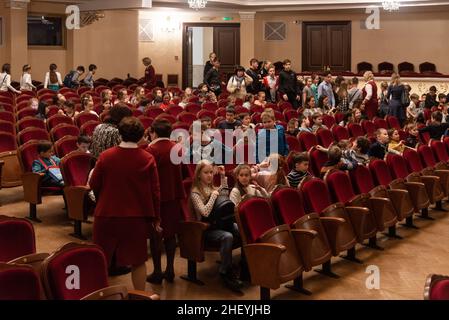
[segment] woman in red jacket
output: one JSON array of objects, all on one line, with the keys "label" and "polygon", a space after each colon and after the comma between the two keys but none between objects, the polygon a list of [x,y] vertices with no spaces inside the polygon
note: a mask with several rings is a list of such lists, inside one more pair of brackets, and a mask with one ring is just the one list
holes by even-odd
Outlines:
[{"label": "woman in red jacket", "polygon": [[149,230],[160,232],[160,196],[159,179],[155,161],[152,155],[138,147],[137,143],[142,139],[144,133],[144,129],[140,121],[133,117],[126,117],[119,123],[119,130],[122,140],[119,146],[108,149],[101,154],[97,162],[90,181],[90,185],[95,194],[97,201],[94,217],[93,238],[94,242],[104,249],[109,265],[114,254],[118,266],[132,266],[132,282],[136,290],[144,290],[146,275],[145,261],[147,260],[147,241]]},{"label": "woman in red jacket", "polygon": [[169,282],[173,282],[174,276],[174,263],[176,248],[176,239],[175,235],[178,233],[179,223],[183,218],[182,213],[182,200],[186,198],[183,186],[182,169],[182,164],[174,164],[170,157],[173,148],[177,145],[169,140],[172,130],[171,123],[164,119],[154,121],[149,130],[151,142],[146,150],[154,156],[157,165],[158,173],[161,178],[160,182],[161,198],[161,207],[160,211],[161,217],[162,236],[164,241],[167,263],[165,273],[162,275],[161,262],[161,240],[154,232],[153,235],[157,237],[151,237],[150,242],[150,246],[154,269],[153,273],[147,277],[147,281],[154,284],[161,284],[163,279]]}]

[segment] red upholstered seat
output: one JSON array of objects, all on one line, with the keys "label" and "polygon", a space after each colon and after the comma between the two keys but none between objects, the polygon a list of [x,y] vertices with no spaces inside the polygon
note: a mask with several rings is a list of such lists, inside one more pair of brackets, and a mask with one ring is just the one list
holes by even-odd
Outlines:
[{"label": "red upholstered seat", "polygon": [[324,209],[331,205],[331,201],[327,187],[325,183],[321,179],[315,178],[310,180],[303,183],[301,189],[304,199],[305,209],[307,213],[315,212],[320,214]]},{"label": "red upholstered seat", "polygon": [[300,144],[300,143],[296,137],[290,135],[286,135],[286,138],[289,148],[290,151],[299,152],[300,152],[303,150]]},{"label": "red upholstered seat", "polygon": [[138,118],[141,122],[145,129],[149,128],[153,122],[154,120],[153,118],[146,116],[142,116],[138,117]]},{"label": "red upholstered seat", "polygon": [[163,119],[171,123],[172,124],[173,124],[177,121],[175,117],[173,115],[165,113],[163,113],[161,114],[155,118],[155,120],[159,120]]},{"label": "red upholstered seat", "polygon": [[18,136],[18,140],[20,144],[23,144],[29,141],[34,140],[50,140],[50,137],[47,131],[43,129],[39,128],[34,128],[30,127],[19,132]]},{"label": "red upholstered seat", "polygon": [[27,117],[35,117],[37,113],[36,109],[30,108],[32,107],[27,107],[17,112],[17,117],[19,120],[23,119]]},{"label": "red upholstered seat", "polygon": [[316,134],[319,144],[324,147],[327,148],[334,142],[334,138],[332,133],[330,130],[321,128],[316,133]]},{"label": "red upholstered seat", "polygon": [[166,112],[170,114],[175,117],[180,113],[184,111],[185,110],[181,107],[177,105],[170,105],[166,110]]},{"label": "red upholstered seat", "polygon": [[321,169],[323,166],[328,160],[328,158],[327,153],[318,150],[314,148],[310,150],[310,164],[311,170],[314,176],[319,177],[321,174]]},{"label": "red upholstered seat", "polygon": [[206,117],[208,117],[213,121],[216,117],[215,112],[211,111],[212,110],[202,109],[204,110],[200,110],[197,114],[197,118],[200,119],[202,119]]},{"label": "red upholstered seat", "polygon": [[228,106],[229,102],[227,99],[220,99],[217,104],[218,108],[226,108]]},{"label": "red upholstered seat", "polygon": [[345,204],[349,202],[355,195],[348,174],[342,171],[333,171],[326,175],[326,183],[330,192],[333,202],[340,202]]},{"label": "red upholstered seat", "polygon": [[404,150],[403,156],[407,163],[407,165],[409,169],[409,171],[414,172],[421,172],[424,168],[421,161],[420,157],[417,151],[408,148]]},{"label": "red upholstered seat", "polygon": [[52,105],[48,107],[47,116],[47,117],[51,117],[57,114],[58,114],[59,110],[60,110],[58,106],[54,105]]},{"label": "red upholstered seat", "polygon": [[442,280],[435,283],[431,289],[430,296],[430,300],[449,300],[449,279],[447,280]]},{"label": "red upholstered seat", "polygon": [[213,112],[215,112],[218,108],[218,107],[217,103],[213,102],[204,102],[202,105],[202,109],[207,110]]},{"label": "red upholstered seat", "polygon": [[264,107],[260,105],[252,105],[250,108],[250,112],[253,113],[257,113],[255,112],[262,113],[264,111]]},{"label": "red upholstered seat", "polygon": [[246,235],[248,243],[253,243],[257,242],[260,237],[267,231],[276,226],[270,205],[265,199],[257,198],[253,198],[241,203],[239,207],[239,214],[241,221],[244,230],[242,230]]},{"label": "red upholstered seat", "polygon": [[381,185],[388,186],[391,181],[393,181],[389,168],[387,164],[384,160],[376,159],[377,160],[372,160],[369,164],[369,168],[372,174],[372,176],[377,185]]},{"label": "red upholstered seat", "polygon": [[145,112],[145,116],[150,117],[154,119],[155,118],[159,115],[165,112],[160,108],[158,107],[149,107]]},{"label": "red upholstered seat", "polygon": [[291,120],[293,118],[298,118],[298,110],[288,109],[283,112],[284,117],[287,122]]},{"label": "red upholstered seat", "polygon": [[419,145],[417,150],[420,156],[421,160],[425,167],[435,167],[435,166],[437,163],[432,150],[428,145]]},{"label": "red upholstered seat", "polygon": [[443,142],[435,140],[432,140],[431,143],[431,147],[435,157],[439,162],[445,162],[449,161],[449,157],[448,152]]},{"label": "red upholstered seat", "polygon": [[12,133],[0,132],[0,152],[13,151],[17,149],[17,144],[15,135],[11,134]]},{"label": "red upholstered seat", "polygon": [[397,179],[406,179],[409,173],[405,159],[402,156],[394,154],[388,154],[386,160],[391,172],[393,177]]},{"label": "red upholstered seat", "polygon": [[[195,113],[185,112],[181,112],[177,117],[178,121],[180,121],[186,123],[190,125],[197,119],[196,113],[194,114]],[[197,113],[199,111],[198,109]]]},{"label": "red upholstered seat", "polygon": [[381,118],[375,118],[373,121],[374,125],[376,128],[377,129],[382,128],[387,129],[389,128],[388,124],[386,120]]},{"label": "red upholstered seat", "polygon": [[39,280],[39,276],[31,266],[23,265],[0,263],[0,300],[41,300],[40,289],[41,289]]},{"label": "red upholstered seat", "polygon": [[307,150],[307,151],[316,146],[318,143],[317,137],[312,133],[304,131],[303,131],[298,134],[298,139],[301,146],[302,150]]},{"label": "red upholstered seat", "polygon": [[[54,253],[44,261],[42,268],[42,272],[44,279],[43,283],[47,295],[50,299],[61,300],[78,300],[100,289],[108,287],[108,278],[106,257],[100,247],[93,245],[85,245],[69,243]],[[75,273],[79,271],[79,289],[75,290],[66,287],[67,274],[66,271],[69,266],[77,266]]]},{"label": "red upholstered seat", "polygon": [[29,107],[29,99],[30,101],[31,97],[27,96],[25,101],[22,97],[21,101],[16,101],[16,110],[19,111],[21,110]]},{"label": "red upholstered seat", "polygon": [[375,132],[376,131],[376,127],[372,121],[367,120],[363,120],[361,123],[362,127],[364,131],[368,136],[372,136]]},{"label": "red upholstered seat", "polygon": [[300,194],[297,189],[287,188],[283,188],[274,192],[271,199],[274,207],[279,216],[279,217],[283,224],[291,225],[297,220],[305,215],[305,212],[302,204],[302,200]]},{"label": "red upholstered seat", "polygon": [[201,105],[200,105],[196,103],[188,103],[185,107],[185,111],[195,114],[197,114],[201,109]]},{"label": "red upholstered seat", "polygon": [[419,135],[419,137],[422,143],[427,144],[428,144],[431,139],[429,132],[420,132]]},{"label": "red upholstered seat", "polygon": [[28,117],[23,119],[22,119],[17,122],[18,131],[21,131],[27,128],[31,127],[40,128],[45,130],[46,128],[45,122],[43,120],[32,117]]},{"label": "red upholstered seat", "polygon": [[337,125],[336,125],[332,127],[332,132],[334,137],[336,141],[346,140],[350,138],[350,136],[347,128]]},{"label": "red upholstered seat", "polygon": [[21,95],[16,98],[16,105],[18,110],[20,110],[19,105],[23,105],[23,104],[27,105],[30,99],[34,97],[29,95],[30,94],[24,94],[26,95]]},{"label": "red upholstered seat", "polygon": [[92,136],[95,129],[100,123],[99,121],[92,120],[85,123],[81,126],[80,131],[83,135]]},{"label": "red upholstered seat", "polygon": [[77,141],[78,137],[71,136],[67,136],[55,142],[54,146],[55,148],[55,152],[58,157],[61,158],[73,151],[77,150]]},{"label": "red upholstered seat", "polygon": [[2,120],[10,122],[15,123],[15,117],[13,113],[8,111],[0,111],[0,120]]},{"label": "red upholstered seat", "polygon": [[375,187],[373,179],[369,170],[366,166],[360,166],[360,165],[355,168],[348,173],[350,173],[351,181],[355,191],[359,194],[362,193],[368,193]]},{"label": "red upholstered seat", "polygon": [[9,133],[15,135],[16,131],[14,124],[12,122],[0,120],[0,132],[4,132]]},{"label": "red upholstered seat", "polygon": [[361,125],[359,124],[354,123],[350,123],[349,125],[348,123],[348,129],[351,136],[352,137],[356,138],[360,136],[364,136],[365,134]]},{"label": "red upholstered seat", "polygon": [[95,114],[91,113],[87,111],[86,111],[79,113],[75,118],[75,122],[78,127],[80,127],[84,124],[89,121],[99,121],[99,117]]},{"label": "red upholstered seat", "polygon": [[293,109],[293,107],[291,103],[287,101],[283,101],[278,104],[278,106],[279,110],[283,112],[285,110]]},{"label": "red upholstered seat", "polygon": [[143,115],[143,112],[141,110],[137,109],[132,109],[132,116],[134,117],[138,117]]},{"label": "red upholstered seat", "polygon": [[322,120],[324,125],[326,125],[326,127],[330,129],[331,128],[336,124],[336,121],[334,117],[326,114],[322,116]]},{"label": "red upholstered seat", "polygon": [[27,255],[32,254],[36,252],[35,241],[35,235],[33,225],[28,220],[24,219],[4,216],[0,216],[0,262],[6,262]]},{"label": "red upholstered seat", "polygon": [[395,129],[400,130],[401,128],[400,124],[397,118],[398,117],[392,116],[388,116],[387,115],[386,120],[390,129]]},{"label": "red upholstered seat", "polygon": [[73,136],[78,137],[80,133],[80,129],[76,126],[72,124],[60,124],[56,126],[50,131],[50,137],[51,135],[53,141],[56,141],[66,136]]}]

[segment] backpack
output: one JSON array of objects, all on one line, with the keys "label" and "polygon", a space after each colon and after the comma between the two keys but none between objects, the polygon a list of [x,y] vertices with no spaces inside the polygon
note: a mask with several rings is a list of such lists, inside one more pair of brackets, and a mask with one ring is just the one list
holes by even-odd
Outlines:
[{"label": "backpack", "polygon": [[63,81],[64,86],[69,88],[73,88],[75,83],[72,80],[74,75],[76,71],[74,70],[71,71],[71,72],[66,75]]}]

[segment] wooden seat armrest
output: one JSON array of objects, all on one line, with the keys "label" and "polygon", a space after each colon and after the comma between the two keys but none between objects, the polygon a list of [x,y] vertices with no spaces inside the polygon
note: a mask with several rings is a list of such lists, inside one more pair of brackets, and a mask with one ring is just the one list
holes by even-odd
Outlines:
[{"label": "wooden seat armrest", "polygon": [[148,292],[139,290],[129,290],[128,293],[128,299],[131,300],[160,300],[160,296],[159,295],[152,292]]},{"label": "wooden seat armrest", "polygon": [[336,217],[320,217],[320,220],[323,226],[330,245],[331,247],[332,252],[334,256],[338,255],[339,251],[338,235],[341,227],[345,223],[345,219]]},{"label": "wooden seat armrest", "polygon": [[41,204],[41,197],[40,186],[44,173],[39,173],[27,172],[22,174],[22,178],[24,194],[24,200],[30,203],[35,204]]},{"label": "wooden seat armrest", "polygon": [[64,193],[66,198],[68,213],[69,218],[80,221],[84,221],[87,217],[84,211],[84,201],[86,196],[90,190],[87,186],[71,186],[64,188]]},{"label": "wooden seat armrest", "polygon": [[366,217],[370,212],[368,208],[361,207],[357,207],[347,206],[346,209],[354,229],[355,233],[357,236],[359,242],[363,242],[364,224]]},{"label": "wooden seat armrest", "polygon": [[318,236],[318,232],[314,230],[300,229],[292,229],[291,232],[295,240],[296,245],[305,267],[305,271],[310,271],[312,268],[312,260],[313,262],[312,253],[312,248],[313,240]]},{"label": "wooden seat armrest", "polygon": [[180,224],[179,236],[180,256],[191,261],[200,262],[204,261],[204,231],[209,228],[209,224],[197,221],[185,221]]}]

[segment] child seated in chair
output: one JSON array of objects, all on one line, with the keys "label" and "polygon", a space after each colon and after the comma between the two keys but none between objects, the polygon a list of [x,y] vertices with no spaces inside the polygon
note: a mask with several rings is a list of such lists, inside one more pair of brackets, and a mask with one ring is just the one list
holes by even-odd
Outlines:
[{"label": "child seated in chair", "polygon": [[234,171],[234,175],[236,180],[235,186],[232,190],[230,194],[230,199],[237,207],[245,195],[269,198],[268,192],[255,181],[251,182],[251,169],[249,165],[245,164],[241,164],[236,167]]},{"label": "child seated in chair", "polygon": [[308,117],[303,114],[304,115],[299,115],[298,122],[299,120],[300,125],[298,129],[299,132],[303,132],[303,131],[311,133],[313,133],[312,127],[311,129],[310,126],[310,121]]},{"label": "child seated in chair", "polygon": [[308,172],[309,166],[309,157],[306,151],[302,153],[295,153],[292,160],[293,168],[288,175],[287,178],[291,187],[294,188],[298,188],[301,183],[306,177],[312,175]]},{"label": "child seated in chair", "polygon": [[320,176],[321,174],[321,178],[324,178],[327,173],[331,170],[335,169],[340,170],[348,170],[352,169],[348,163],[348,162],[343,160],[343,153],[340,147],[333,145],[335,146],[331,146],[328,150],[328,158],[329,160],[325,163],[321,169]]},{"label": "child seated in chair", "polygon": [[86,153],[90,153],[89,149],[91,144],[91,139],[89,136],[85,135],[81,135],[78,137],[77,144],[77,151]]},{"label": "child seated in chair", "polygon": [[[219,195],[219,189],[215,188],[213,184],[214,172],[219,171],[221,178],[221,188],[227,187],[227,179],[225,175],[224,167],[215,167],[212,163],[207,160],[201,160],[196,167],[192,185],[192,189],[189,202],[192,214],[196,215],[198,220],[207,221],[209,216],[212,212],[216,201]],[[232,268],[232,254],[234,238],[239,236],[237,224],[233,223],[233,230],[223,230],[217,229],[212,226],[205,231],[205,242],[220,242],[220,248],[221,262],[219,268],[220,277],[227,287],[234,291],[240,292],[243,284],[233,273]]]},{"label": "child seated in chair", "polygon": [[419,137],[418,139],[419,132],[416,124],[412,123],[413,124],[408,124],[406,127],[406,131],[408,132],[408,136],[405,141],[405,144],[407,147],[415,149],[417,145],[419,142]]},{"label": "child seated in chair", "polygon": [[60,162],[59,158],[53,155],[53,147],[50,141],[41,141],[37,147],[37,151],[39,155],[37,159],[33,161],[32,166],[32,172],[37,173],[44,174],[41,185],[43,187],[63,187],[64,183],[59,166]]},{"label": "child seated in chair", "polygon": [[298,119],[294,118],[290,119],[287,125],[287,129],[286,134],[289,135],[296,137],[300,131],[299,130],[299,123]]},{"label": "child seated in chair", "polygon": [[401,142],[400,136],[398,130],[394,129],[389,129],[388,132],[389,137],[388,152],[396,154],[401,155],[403,154],[405,147],[405,146],[402,140]]},{"label": "child seated in chair", "polygon": [[328,129],[326,125],[323,124],[323,118],[321,113],[314,113],[312,116],[313,125],[312,128],[313,133],[315,133],[320,129]]},{"label": "child seated in chair", "polygon": [[369,151],[368,152],[368,156],[371,158],[375,158],[379,159],[384,160],[386,154],[388,149],[389,138],[387,130],[383,128],[380,128],[375,132],[376,140],[370,147]]}]

